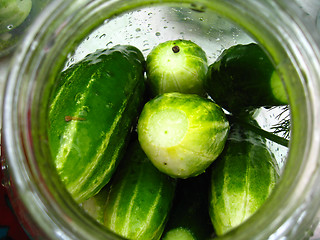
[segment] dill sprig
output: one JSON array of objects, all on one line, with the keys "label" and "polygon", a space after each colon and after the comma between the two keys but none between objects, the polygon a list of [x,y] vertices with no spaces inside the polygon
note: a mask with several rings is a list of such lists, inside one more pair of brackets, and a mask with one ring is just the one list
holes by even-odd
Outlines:
[{"label": "dill sprig", "polygon": [[[273,130],[273,133],[278,135],[282,135],[284,138],[289,140],[290,138],[291,121],[290,120],[290,110],[289,105],[285,105],[287,106],[282,107],[281,111],[276,117],[276,119],[280,122],[271,127],[271,130]],[[272,107],[271,109],[273,109]]]}]

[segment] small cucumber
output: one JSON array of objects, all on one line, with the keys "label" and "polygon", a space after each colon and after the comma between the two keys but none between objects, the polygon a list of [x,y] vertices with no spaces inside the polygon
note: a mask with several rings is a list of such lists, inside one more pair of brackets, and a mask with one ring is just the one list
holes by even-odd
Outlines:
[{"label": "small cucumber", "polygon": [[32,1],[30,0],[1,0],[0,5],[0,34],[6,32],[7,32],[19,26],[28,16],[32,7]]},{"label": "small cucumber", "polygon": [[220,236],[231,230],[239,225],[252,215],[265,202],[278,180],[279,176],[279,169],[276,161],[273,155],[267,147],[265,139],[252,132],[242,130],[238,125],[232,125],[228,139],[224,150],[217,160],[212,165],[209,208],[210,215],[216,234]]},{"label": "small cucumber", "polygon": [[89,55],[83,60],[73,65],[61,74],[60,84],[52,99],[49,115],[49,141],[53,159],[62,180],[71,194],[77,202],[82,202],[97,193],[109,180],[122,156],[128,141],[128,137],[140,113],[144,99],[144,57],[138,49],[132,46],[122,46],[118,45],[110,49],[99,50]]},{"label": "small cucumber", "polygon": [[217,60],[216,62],[209,66],[208,76],[206,83],[206,88],[208,93],[218,105],[233,113],[237,113],[244,110],[265,106],[271,106],[288,105],[287,95],[280,77],[277,73],[274,66],[262,48],[258,44],[252,43],[245,45],[236,45],[224,51]]},{"label": "small cucumber", "polygon": [[121,236],[127,239],[140,240],[151,239],[159,239],[164,229],[173,201],[176,185],[176,180],[158,171],[152,164],[144,153],[137,140],[130,145],[125,157],[119,166],[111,181],[107,186],[106,191],[108,191],[106,201],[104,208],[104,226]]},{"label": "small cucumber", "polygon": [[207,167],[215,160],[222,151],[229,131],[229,123],[222,109],[216,104],[210,100],[201,97],[195,94],[170,93],[166,93],[151,100],[145,104],[138,121],[138,138],[142,148],[154,165],[161,171],[173,177],[180,178],[186,178],[196,176],[204,172]]},{"label": "small cucumber", "polygon": [[157,46],[148,54],[146,63],[147,81],[153,96],[169,92],[193,93],[201,95],[204,95],[204,85],[208,68],[206,53],[198,45],[191,41],[187,40],[171,40],[166,42],[161,43]]},{"label": "small cucumber", "polygon": [[214,230],[210,218],[208,210],[208,194],[210,179],[210,175],[206,172],[196,177],[182,180],[179,180],[177,184],[176,194],[172,209],[163,236],[162,240],[203,240],[212,238],[214,235]]}]

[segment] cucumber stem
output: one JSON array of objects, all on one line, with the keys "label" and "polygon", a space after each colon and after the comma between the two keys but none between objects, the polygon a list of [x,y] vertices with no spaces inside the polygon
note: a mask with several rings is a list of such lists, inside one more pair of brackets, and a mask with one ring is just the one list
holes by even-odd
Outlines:
[{"label": "cucumber stem", "polygon": [[279,144],[283,146],[288,147],[289,145],[289,140],[286,139],[276,135],[270,132],[264,130],[260,128],[255,126],[244,120],[231,115],[226,115],[228,119],[230,122],[234,122],[257,134],[258,134],[263,137]]},{"label": "cucumber stem", "polygon": [[175,53],[178,53],[180,50],[179,46],[175,45],[177,46],[172,47],[172,51]]}]

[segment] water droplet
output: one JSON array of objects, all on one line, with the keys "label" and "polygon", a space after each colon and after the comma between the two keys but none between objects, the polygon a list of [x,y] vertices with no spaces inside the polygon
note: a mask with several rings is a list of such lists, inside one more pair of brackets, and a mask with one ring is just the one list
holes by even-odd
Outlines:
[{"label": "water droplet", "polygon": [[81,93],[77,93],[75,96],[75,100],[76,104],[80,104],[82,99],[82,94]]},{"label": "water droplet", "polygon": [[99,38],[100,39],[106,37],[106,34],[102,34]]},{"label": "water droplet", "polygon": [[11,24],[7,26],[8,31],[9,30],[13,29],[13,25]]},{"label": "water droplet", "polygon": [[205,12],[206,8],[207,7],[203,5],[199,5],[195,3],[191,3],[190,9],[197,12]]},{"label": "water droplet", "polygon": [[156,36],[160,36],[162,34],[160,32],[156,32],[155,34]]},{"label": "water droplet", "polygon": [[90,108],[87,106],[82,106],[79,114],[81,116],[88,116],[86,115],[90,112]]},{"label": "water droplet", "polygon": [[107,47],[112,44],[114,43],[111,41],[107,43],[106,46]]}]

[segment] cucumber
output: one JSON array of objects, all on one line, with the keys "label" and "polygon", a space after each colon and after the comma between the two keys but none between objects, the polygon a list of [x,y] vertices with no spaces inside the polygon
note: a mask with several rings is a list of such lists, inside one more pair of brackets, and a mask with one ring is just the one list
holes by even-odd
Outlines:
[{"label": "cucumber", "polygon": [[147,81],[153,96],[169,92],[192,93],[201,95],[205,94],[204,85],[208,68],[206,53],[198,45],[191,41],[187,40],[171,40],[166,42],[161,43],[157,46],[148,54],[146,62]]},{"label": "cucumber", "polygon": [[176,185],[176,180],[158,171],[149,160],[141,148],[137,140],[130,145],[125,157],[119,166],[111,181],[107,186],[106,191],[108,192],[104,208],[104,226],[110,230],[127,239],[140,240],[151,239],[159,239],[165,226],[173,201]]},{"label": "cucumber", "polygon": [[209,239],[214,236],[214,230],[210,218],[208,210],[208,193],[210,180],[210,176],[207,172],[196,177],[178,181],[177,185],[176,194],[172,209],[163,236],[162,240],[200,240]]},{"label": "cucumber", "polygon": [[287,96],[283,84],[279,75],[278,75],[274,66],[262,48],[258,44],[253,43],[245,45],[236,45],[224,51],[219,57],[216,62],[209,66],[208,77],[206,83],[206,88],[208,93],[217,104],[229,111],[233,113],[238,113],[248,109],[250,110],[255,108],[284,105],[288,104]]},{"label": "cucumber", "polygon": [[76,201],[81,202],[96,194],[110,179],[127,145],[130,132],[140,113],[144,99],[144,58],[141,52],[133,46],[118,45],[110,49],[99,50],[89,55],[83,60],[73,65],[62,73],[59,85],[51,103],[49,115],[49,139],[52,156],[58,172],[66,187]]},{"label": "cucumber", "polygon": [[108,184],[102,188],[98,193],[81,203],[81,207],[85,210],[85,212],[89,215],[95,220],[99,223],[103,225],[104,221],[104,212],[105,208],[106,200],[108,196],[108,189],[109,185]]},{"label": "cucumber", "polygon": [[216,234],[220,236],[228,232],[242,223],[258,210],[266,200],[276,184],[279,178],[279,168],[274,156],[267,147],[265,139],[252,132],[244,130],[237,125],[233,124],[224,150],[217,160],[212,165],[211,180],[211,184],[209,196],[209,212]]},{"label": "cucumber", "polygon": [[31,10],[32,6],[32,1],[30,0],[1,0],[0,13],[0,34],[6,32],[7,32],[17,27],[22,23],[23,23],[28,16]]},{"label": "cucumber", "polygon": [[224,113],[220,107],[210,100],[201,97],[195,94],[175,93],[162,94],[146,103],[139,118],[137,128],[139,141],[143,150],[155,166],[161,171],[173,177],[180,178],[186,178],[196,176],[202,173],[218,156],[222,152],[229,130],[229,124]]}]

